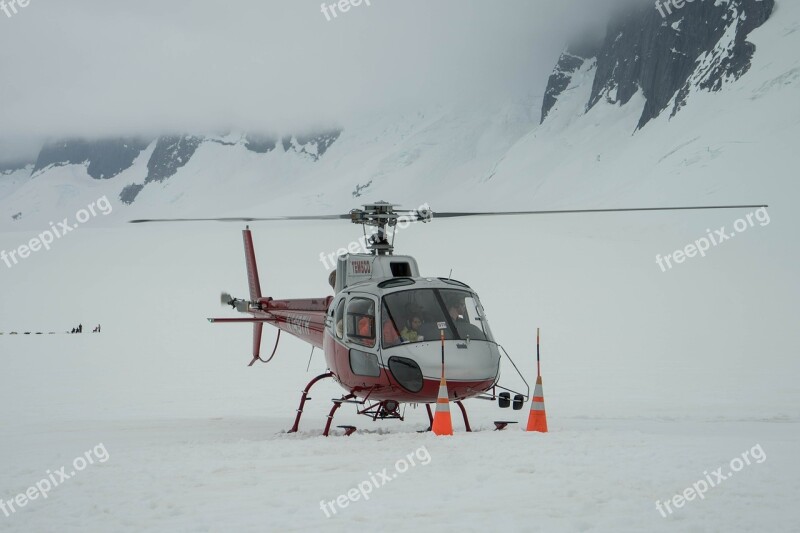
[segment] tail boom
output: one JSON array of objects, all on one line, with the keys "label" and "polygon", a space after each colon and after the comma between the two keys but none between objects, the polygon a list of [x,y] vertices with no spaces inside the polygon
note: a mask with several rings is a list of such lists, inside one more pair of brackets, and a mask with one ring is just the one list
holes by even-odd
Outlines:
[{"label": "tail boom", "polygon": [[250,298],[248,301],[234,299],[230,302],[239,312],[251,314],[253,318],[208,318],[211,323],[227,323],[236,322],[253,324],[253,361],[259,358],[264,323],[268,323],[319,348],[323,348],[323,340],[327,311],[333,297],[303,299],[277,300],[262,295],[252,236],[249,226],[242,232]]}]

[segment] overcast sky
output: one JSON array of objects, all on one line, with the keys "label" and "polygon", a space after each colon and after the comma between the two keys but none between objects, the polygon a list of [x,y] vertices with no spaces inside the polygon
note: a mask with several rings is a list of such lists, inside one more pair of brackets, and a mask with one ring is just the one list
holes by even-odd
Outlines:
[{"label": "overcast sky", "polygon": [[558,55],[570,35],[603,18],[611,0],[372,0],[328,20],[321,10],[321,0],[34,0],[9,18],[0,10],[0,159],[8,159],[34,150],[43,138],[75,135],[92,136],[184,130],[202,132],[232,128],[253,131],[294,131],[332,124],[346,125],[353,119],[386,109],[414,109],[458,98],[511,100],[541,94]]}]

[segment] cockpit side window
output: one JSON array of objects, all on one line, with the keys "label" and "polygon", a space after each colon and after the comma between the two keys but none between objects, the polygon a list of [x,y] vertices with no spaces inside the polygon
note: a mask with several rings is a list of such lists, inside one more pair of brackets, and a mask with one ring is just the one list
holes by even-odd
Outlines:
[{"label": "cockpit side window", "polygon": [[375,307],[374,303],[371,299],[363,298],[352,298],[347,305],[346,328],[349,341],[368,347],[375,347]]},{"label": "cockpit side window", "polygon": [[335,335],[337,339],[342,339],[344,334],[344,317],[345,301],[346,300],[342,299],[337,306],[334,315],[334,329]]}]

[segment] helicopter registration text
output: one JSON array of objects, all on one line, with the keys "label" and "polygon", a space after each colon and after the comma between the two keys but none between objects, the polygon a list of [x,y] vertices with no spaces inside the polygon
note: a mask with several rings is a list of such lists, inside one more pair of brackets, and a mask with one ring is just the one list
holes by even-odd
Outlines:
[{"label": "helicopter registration text", "polygon": [[304,315],[288,315],[286,318],[287,330],[292,333],[298,335],[310,335],[310,329],[309,329],[311,318]]},{"label": "helicopter registration text", "polygon": [[353,274],[360,274],[364,275],[367,274],[371,274],[371,262],[367,260],[355,260],[351,262]]}]

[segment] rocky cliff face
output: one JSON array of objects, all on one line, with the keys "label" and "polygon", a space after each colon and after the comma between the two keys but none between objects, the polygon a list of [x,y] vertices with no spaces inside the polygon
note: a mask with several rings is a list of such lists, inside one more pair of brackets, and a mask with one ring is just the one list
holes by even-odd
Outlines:
[{"label": "rocky cliff face", "polygon": [[253,134],[230,136],[170,135],[162,136],[156,139],[136,138],[120,138],[93,140],[79,139],[68,139],[46,144],[41,150],[35,162],[23,161],[8,163],[0,166],[0,173],[4,175],[32,165],[31,176],[42,176],[45,180],[48,169],[70,165],[85,165],[89,176],[95,179],[111,179],[132,167],[136,159],[149,147],[155,143],[147,164],[147,173],[121,189],[120,198],[124,203],[131,204],[146,184],[168,180],[190,161],[199,147],[206,141],[233,147],[239,145],[254,153],[267,154],[282,146],[284,152],[293,152],[312,161],[318,161],[341,134],[343,130],[333,129],[311,134],[276,136]]},{"label": "rocky cliff face", "polygon": [[588,60],[596,60],[596,72],[587,111],[602,100],[624,106],[639,90],[647,100],[637,127],[641,128],[668,108],[673,116],[682,108],[692,89],[718,91],[726,81],[736,80],[748,71],[755,48],[746,37],[769,18],[774,8],[774,0],[696,0],[680,9],[660,10],[648,3],[627,11],[610,24],[604,42],[596,54],[587,53],[579,54],[569,50],[562,55],[550,79],[542,111],[542,122],[568,86],[571,75]]},{"label": "rocky cliff face", "polygon": [[548,81],[544,97],[541,118],[541,122],[544,122],[552,108],[556,105],[558,98],[569,86],[572,81],[573,77],[584,65],[588,61],[594,61],[596,51],[591,49],[585,50],[580,52],[570,48],[562,53],[556,66]]},{"label": "rocky cliff face", "polygon": [[185,136],[163,136],[158,139],[147,165],[148,173],[142,184],[130,184],[121,191],[120,200],[127,204],[131,204],[146,184],[153,182],[161,182],[176,174],[180,168],[186,165],[202,142],[204,138],[187,135]]},{"label": "rocky cliff face", "polygon": [[277,147],[278,140],[277,137],[273,137],[264,135],[247,135],[245,143],[246,148],[251,151],[257,153],[269,153]]},{"label": "rocky cliff face", "polygon": [[159,138],[147,166],[148,174],[144,183],[161,182],[176,174],[179,169],[188,163],[203,140],[203,137],[187,136],[167,136]]},{"label": "rocky cliff face", "polygon": [[93,141],[79,139],[66,140],[47,144],[41,150],[32,172],[34,176],[43,170],[53,166],[58,167],[72,164],[77,165],[86,164],[88,174],[95,179],[108,179],[112,178],[131,166],[133,162],[149,144],[149,140],[138,138],[118,138]]},{"label": "rocky cliff face", "polygon": [[285,151],[293,150],[298,153],[306,154],[315,161],[322,157],[327,150],[340,136],[342,130],[331,130],[320,133],[307,135],[286,136],[281,140]]}]

